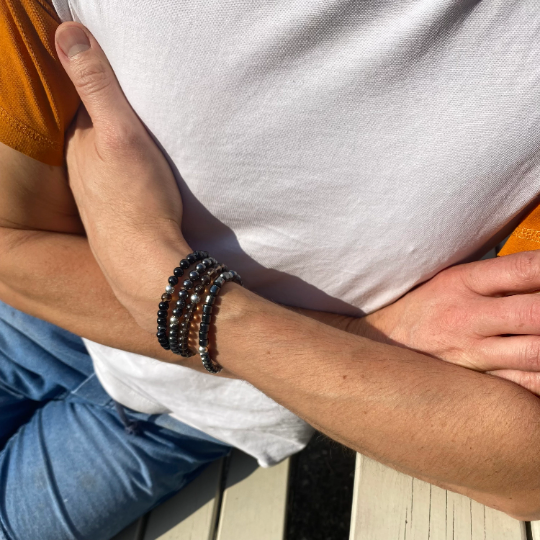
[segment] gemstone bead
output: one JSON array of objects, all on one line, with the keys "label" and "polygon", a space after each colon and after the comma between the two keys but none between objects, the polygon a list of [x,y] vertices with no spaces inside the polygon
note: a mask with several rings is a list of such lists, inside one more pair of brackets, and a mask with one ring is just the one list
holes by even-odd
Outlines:
[{"label": "gemstone bead", "polygon": [[184,273],[184,270],[180,267],[176,267],[173,272],[176,277],[182,277]]},{"label": "gemstone bead", "polygon": [[195,290],[196,293],[199,293],[203,291],[204,289],[204,287],[200,285],[197,285],[194,290]]},{"label": "gemstone bead", "polygon": [[212,266],[212,262],[209,258],[205,258],[202,262],[203,265],[207,268],[211,267]]},{"label": "gemstone bead", "polygon": [[214,306],[208,305],[204,305],[203,308],[203,313],[212,313],[213,307]]},{"label": "gemstone bead", "polygon": [[183,310],[179,308],[175,308],[174,310],[173,308],[172,314],[175,316],[177,316],[181,315],[182,311]]},{"label": "gemstone bead", "polygon": [[210,287],[209,291],[210,295],[215,295],[219,292],[220,288],[220,287],[214,284]]},{"label": "gemstone bead", "polygon": [[167,285],[165,289],[168,294],[172,295],[174,292],[174,287],[170,285]]},{"label": "gemstone bead", "polygon": [[205,347],[209,346],[208,345],[208,340],[206,339],[200,339],[199,341],[199,345]]},{"label": "gemstone bead", "polygon": [[159,310],[168,310],[169,308],[169,302],[160,302],[158,308],[159,306]]},{"label": "gemstone bead", "polygon": [[189,275],[190,280],[194,281],[198,279],[200,276],[199,272],[195,271],[191,271]]},{"label": "gemstone bead", "polygon": [[195,267],[195,270],[200,273],[204,272],[206,270],[206,266],[204,264],[200,263]]},{"label": "gemstone bead", "polygon": [[211,318],[211,314],[210,314],[207,313],[202,315],[201,320],[204,323],[210,323]]},{"label": "gemstone bead", "polygon": [[156,333],[157,338],[158,337],[167,335],[165,330],[161,330]]},{"label": "gemstone bead", "polygon": [[201,323],[200,326],[200,332],[204,331],[208,332],[209,328],[209,324],[207,323]]},{"label": "gemstone bead", "polygon": [[168,302],[172,299],[172,295],[168,293],[164,293],[163,295],[162,293],[161,300],[167,302]]},{"label": "gemstone bead", "polygon": [[206,275],[204,275],[201,279],[201,284],[205,286],[206,284],[207,286],[210,282],[210,277]]},{"label": "gemstone bead", "polygon": [[192,254],[189,254],[186,258],[188,262],[189,260],[190,265],[195,263],[197,260],[196,256]]},{"label": "gemstone bead", "polygon": [[160,318],[166,318],[168,313],[166,310],[160,310],[157,312],[157,316]]},{"label": "gemstone bead", "polygon": [[210,294],[206,297],[205,304],[209,305],[213,305],[215,303],[216,297],[215,295],[211,294]]},{"label": "gemstone bead", "polygon": [[189,296],[189,292],[186,290],[181,290],[179,293],[179,298],[181,299],[185,299]]},{"label": "gemstone bead", "polygon": [[190,263],[187,259],[182,259],[179,264],[179,267],[185,270],[188,269],[191,264]]},{"label": "gemstone bead", "polygon": [[216,285],[220,287],[225,283],[225,279],[222,274],[222,276],[218,277],[214,282],[214,285]]},{"label": "gemstone bead", "polygon": [[176,301],[176,306],[181,309],[185,307],[186,303],[185,300],[181,300],[183,299]]},{"label": "gemstone bead", "polygon": [[179,319],[177,317],[173,316],[172,316],[170,320],[170,324],[171,326],[175,326],[179,324]]},{"label": "gemstone bead", "polygon": [[158,318],[156,322],[157,322],[158,326],[165,326],[167,322],[167,319],[165,318]]},{"label": "gemstone bead", "polygon": [[192,281],[189,280],[185,280],[183,283],[184,288],[188,291],[192,289],[193,288],[193,284]]},{"label": "gemstone bead", "polygon": [[208,350],[206,346],[198,346],[200,347],[198,349],[200,353],[204,353],[208,352]]},{"label": "gemstone bead", "polygon": [[192,303],[195,304],[196,304],[200,301],[200,297],[196,294],[193,294],[190,298]]},{"label": "gemstone bead", "polygon": [[174,276],[170,276],[168,279],[169,284],[173,286],[173,287],[178,284],[178,277]]}]

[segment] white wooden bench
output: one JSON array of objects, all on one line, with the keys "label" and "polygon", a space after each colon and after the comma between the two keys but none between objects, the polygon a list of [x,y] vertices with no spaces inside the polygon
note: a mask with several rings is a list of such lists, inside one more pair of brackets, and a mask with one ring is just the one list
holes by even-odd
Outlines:
[{"label": "white wooden bench", "polygon": [[[228,471],[224,470],[225,460],[215,461],[204,473],[185,489],[116,536],[114,540],[284,540],[290,459],[271,469],[258,468],[255,460],[236,450],[230,460]],[[540,540],[540,522],[524,523],[513,519],[502,513],[486,507],[468,498],[442,489],[393,470],[357,453],[350,540]]]}]

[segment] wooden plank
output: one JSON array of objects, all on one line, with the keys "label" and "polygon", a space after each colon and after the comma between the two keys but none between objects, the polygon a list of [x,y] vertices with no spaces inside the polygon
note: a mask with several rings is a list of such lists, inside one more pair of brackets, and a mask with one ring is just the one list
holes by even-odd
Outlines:
[{"label": "wooden plank", "polygon": [[258,467],[256,460],[235,449],[232,455],[224,492],[219,525],[218,529],[217,540],[283,540],[285,532],[285,526],[290,460],[288,459],[269,469]]},{"label": "wooden plank", "polygon": [[533,540],[540,540],[540,521],[534,521],[532,522],[531,523],[531,528],[532,536]]},{"label": "wooden plank", "polygon": [[220,494],[223,464],[224,459],[220,459],[213,463],[197,478],[172,498],[156,508],[149,515],[143,540],[213,540],[220,501]]},{"label": "wooden plank", "polygon": [[143,517],[135,521],[115,536],[112,540],[142,540],[144,531],[145,521],[147,520]]},{"label": "wooden plank", "polygon": [[368,458],[358,454],[356,468],[350,540],[376,540],[380,539],[405,540],[526,540],[525,524],[513,519],[502,513],[486,507],[466,497],[434,486],[393,470]]}]

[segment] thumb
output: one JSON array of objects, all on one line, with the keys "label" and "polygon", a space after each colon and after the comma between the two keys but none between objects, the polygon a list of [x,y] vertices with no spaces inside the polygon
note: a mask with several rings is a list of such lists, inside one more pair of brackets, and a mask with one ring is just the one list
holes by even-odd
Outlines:
[{"label": "thumb", "polygon": [[112,124],[117,124],[132,120],[135,116],[124,95],[113,71],[103,51],[95,39],[87,29],[79,23],[69,22],[60,25],[56,32],[56,47],[59,58],[63,66],[74,85],[90,117],[95,128],[99,129],[100,125]]}]

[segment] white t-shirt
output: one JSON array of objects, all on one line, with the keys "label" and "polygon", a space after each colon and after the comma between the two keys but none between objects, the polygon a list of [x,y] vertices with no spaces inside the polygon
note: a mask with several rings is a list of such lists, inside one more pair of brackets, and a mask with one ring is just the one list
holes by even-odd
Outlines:
[{"label": "white t-shirt", "polygon": [[[537,0],[488,0],[469,2],[454,0],[305,0],[210,2],[167,0],[53,0],[62,20],[79,20],[91,30],[104,49],[132,106],[165,150],[174,165],[184,204],[183,232],[193,249],[204,249],[243,275],[247,288],[280,303],[354,315],[370,312],[391,302],[442,269],[477,252],[539,193],[540,97],[540,11]],[[257,457],[262,465],[272,464],[303,447],[310,435],[310,427],[245,382],[223,380],[86,341],[100,379],[114,399],[144,412],[165,412]]]}]

